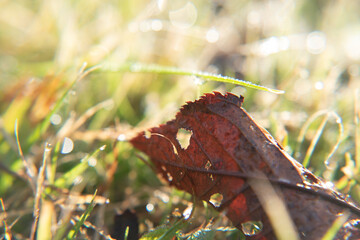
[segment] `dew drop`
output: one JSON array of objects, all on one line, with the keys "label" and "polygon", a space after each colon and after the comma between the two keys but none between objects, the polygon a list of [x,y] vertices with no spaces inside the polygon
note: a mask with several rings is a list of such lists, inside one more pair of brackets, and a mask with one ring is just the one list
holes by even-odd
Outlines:
[{"label": "dew drop", "polygon": [[66,137],[65,136],[63,143],[62,149],[61,152],[62,154],[66,154],[70,153],[73,149],[74,148],[74,144],[72,140],[70,138]]},{"label": "dew drop", "polygon": [[331,189],[335,189],[333,188],[335,187],[333,183],[329,181],[327,181],[326,183],[325,181],[325,186]]},{"label": "dew drop", "polygon": [[219,32],[214,28],[212,28],[208,30],[206,34],[206,40],[210,43],[214,43],[218,41],[219,39]]},{"label": "dew drop", "polygon": [[126,141],[126,135],[124,134],[119,134],[119,137],[118,135],[117,140],[121,142]]},{"label": "dew drop", "polygon": [[170,199],[169,195],[161,191],[157,190],[155,190],[154,195],[155,196],[165,203],[167,203],[171,200]]},{"label": "dew drop", "polygon": [[340,117],[336,119],[336,123],[338,124],[342,124],[342,117],[341,119]]},{"label": "dew drop", "polygon": [[45,152],[48,152],[52,150],[52,144],[48,143],[46,143],[45,148]]},{"label": "dew drop", "polygon": [[223,200],[223,195],[219,193],[216,193],[212,195],[211,196],[209,200],[210,203],[215,207],[220,207],[221,204]]},{"label": "dew drop", "polygon": [[169,182],[173,181],[173,178],[171,174],[169,173],[167,173],[167,177]]},{"label": "dew drop", "polygon": [[150,139],[151,137],[151,132],[149,131],[144,131],[144,136],[146,139]]},{"label": "dew drop", "polygon": [[106,149],[106,145],[104,145],[99,148],[100,151],[104,151]]},{"label": "dew drop", "polygon": [[185,220],[189,218],[190,217],[193,210],[193,206],[192,204],[188,204],[190,205],[184,210],[183,215]]},{"label": "dew drop", "polygon": [[329,160],[325,160],[324,163],[327,168],[330,167],[330,161]]},{"label": "dew drop", "polygon": [[152,203],[148,203],[146,206],[146,210],[149,212],[152,212],[154,209],[154,205]]},{"label": "dew drop", "polygon": [[202,79],[196,76],[193,76],[193,81],[196,86],[198,86],[203,85],[205,81]]},{"label": "dew drop", "polygon": [[241,226],[243,233],[248,236],[253,236],[257,234],[262,231],[263,226],[261,222],[259,221],[247,221],[249,222],[242,223]]},{"label": "dew drop", "polygon": [[321,81],[317,81],[314,86],[315,89],[318,90],[322,90],[324,87],[324,83]]},{"label": "dew drop", "polygon": [[82,176],[78,176],[74,178],[76,179],[73,180],[73,184],[76,185],[80,184],[83,180],[83,177]]},{"label": "dew drop", "polygon": [[88,165],[91,167],[95,167],[97,163],[97,159],[93,157],[92,157],[88,159]]},{"label": "dew drop", "polygon": [[50,118],[50,120],[51,124],[55,125],[59,125],[62,121],[62,117],[58,114],[53,114]]},{"label": "dew drop", "polygon": [[155,19],[151,21],[151,29],[154,31],[159,31],[163,29],[163,25],[162,21],[158,19]]},{"label": "dew drop", "polygon": [[131,72],[139,72],[141,69],[141,65],[136,63],[135,63],[131,65],[129,69],[130,69]]}]

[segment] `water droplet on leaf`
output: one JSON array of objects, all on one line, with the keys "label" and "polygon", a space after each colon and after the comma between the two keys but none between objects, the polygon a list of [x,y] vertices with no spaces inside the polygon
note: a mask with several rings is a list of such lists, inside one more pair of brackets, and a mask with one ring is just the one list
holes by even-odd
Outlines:
[{"label": "water droplet on leaf", "polygon": [[190,217],[193,210],[193,204],[189,204],[189,206],[184,210],[183,215],[185,219],[188,219]]},{"label": "water droplet on leaf", "polygon": [[252,236],[257,234],[262,231],[263,226],[261,222],[259,221],[247,221],[249,222],[242,223],[241,226],[243,233],[248,236]]},{"label": "water droplet on leaf", "polygon": [[144,136],[146,139],[150,139],[151,137],[151,132],[149,131],[144,131]]},{"label": "water droplet on leaf", "polygon": [[211,198],[210,196],[209,202],[215,207],[220,207],[221,204],[223,199],[223,195],[219,193],[214,193],[216,194],[211,195]]},{"label": "water droplet on leaf", "polygon": [[169,173],[167,173],[167,177],[169,182],[173,181],[173,178],[171,174]]}]

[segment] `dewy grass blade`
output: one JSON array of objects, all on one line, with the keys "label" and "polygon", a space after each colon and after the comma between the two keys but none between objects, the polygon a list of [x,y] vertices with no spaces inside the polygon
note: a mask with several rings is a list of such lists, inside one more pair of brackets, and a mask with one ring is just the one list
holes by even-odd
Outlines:
[{"label": "dewy grass blade", "polygon": [[323,111],[319,111],[313,115],[306,121],[301,130],[298,137],[297,142],[297,147],[295,153],[296,156],[300,151],[300,146],[304,141],[306,132],[307,132],[311,124],[319,117],[324,116],[323,120],[321,122],[308,148],[302,164],[306,167],[309,165],[310,159],[318,142],[320,137],[324,130],[325,126],[329,120],[330,116],[334,116],[335,122],[338,126],[338,137],[336,142],[330,151],[327,157],[324,162],[325,166],[329,166],[331,157],[333,156],[341,142],[343,138],[344,130],[343,123],[342,125],[342,120],[338,114],[334,112]]},{"label": "dewy grass blade", "polygon": [[328,120],[328,115],[326,114],[323,119],[315,134],[315,135],[312,140],[309,147],[308,148],[304,159],[302,164],[303,164],[304,167],[308,167],[309,163],[310,163],[310,159],[321,136],[324,130],[326,124]]},{"label": "dewy grass blade", "polygon": [[152,64],[148,64],[135,63],[131,64],[126,64],[118,66],[108,66],[104,65],[102,69],[112,71],[128,71],[136,73],[150,73],[169,74],[182,75],[195,76],[207,80],[215,81],[234,84],[246,87],[278,94],[283,94],[285,91],[270,88],[263,86],[258,85],[250,82],[234,78],[210,73],[198,71],[191,71],[178,68],[158,65]]},{"label": "dewy grass blade", "polygon": [[173,239],[176,234],[176,232],[182,229],[188,224],[184,219],[181,219],[177,222],[165,232],[162,236],[157,239],[160,240],[168,240]]},{"label": "dewy grass blade", "polygon": [[71,169],[69,170],[57,179],[55,180],[54,184],[56,187],[63,188],[68,187],[72,184],[74,180],[89,168],[89,162],[91,159],[96,158],[97,154],[105,147],[102,146],[94,151],[92,154],[86,156],[75,166]]}]

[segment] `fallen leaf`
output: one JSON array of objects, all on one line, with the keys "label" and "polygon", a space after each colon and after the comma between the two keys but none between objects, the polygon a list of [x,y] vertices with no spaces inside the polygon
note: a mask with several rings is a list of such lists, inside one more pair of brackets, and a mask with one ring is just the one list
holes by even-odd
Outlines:
[{"label": "fallen leaf", "polygon": [[[141,133],[130,141],[134,147],[142,151],[148,155],[159,173],[172,185],[210,203],[220,211],[226,211],[226,215],[236,227],[243,231],[251,239],[321,239],[331,228],[335,220],[344,214],[348,214],[347,220],[336,234],[336,239],[360,239],[360,232],[357,227],[360,216],[360,209],[349,199],[345,199],[341,194],[330,188],[321,180],[286,153],[267,131],[258,125],[246,112],[241,106],[244,98],[229,93],[225,95],[215,92],[211,94],[207,94],[194,102],[187,102],[173,120],[165,124]],[[188,144],[181,144],[177,138],[179,130],[188,134],[190,139]]]}]

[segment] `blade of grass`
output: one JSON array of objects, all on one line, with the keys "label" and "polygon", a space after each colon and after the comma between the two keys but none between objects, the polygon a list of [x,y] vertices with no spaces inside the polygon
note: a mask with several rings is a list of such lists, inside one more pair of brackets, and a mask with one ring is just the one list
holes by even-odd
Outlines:
[{"label": "blade of grass", "polygon": [[35,178],[36,174],[34,171],[35,167],[29,162],[26,159],[23,153],[20,143],[18,132],[18,121],[16,118],[15,122],[14,133],[19,155],[22,160],[24,166],[26,170],[26,177],[29,182],[32,189],[35,194],[36,189],[35,182]]},{"label": "blade of grass", "polygon": [[300,155],[300,148],[305,138],[305,135],[307,131],[310,126],[316,119],[322,115],[326,114],[328,112],[326,111],[319,111],[309,117],[304,124],[301,129],[298,136],[297,141],[297,145],[295,151],[295,155],[296,157],[299,153]]},{"label": "blade of grass", "polygon": [[302,164],[305,168],[309,165],[310,161],[310,159],[320,138],[320,137],[322,134],[325,126],[328,120],[328,115],[325,115],[325,116],[322,121],[315,134],[315,135],[312,140],[308,148]]},{"label": "blade of grass", "polygon": [[295,153],[299,154],[300,147],[304,140],[306,132],[314,121],[321,116],[324,115],[324,117],[317,130],[308,148],[302,164],[306,167],[309,165],[310,159],[318,142],[321,135],[330,116],[333,116],[338,127],[338,137],[336,142],[330,151],[327,157],[324,161],[325,166],[330,166],[330,160],[331,158],[338,148],[342,140],[344,131],[342,120],[338,114],[334,112],[320,111],[310,117],[303,126],[299,134],[297,141],[298,142],[297,147]]},{"label": "blade of grass", "polygon": [[1,209],[4,214],[4,217],[2,221],[3,222],[4,230],[4,239],[12,239],[12,235],[9,227],[6,220],[7,220],[7,214],[4,203],[2,198],[0,198],[0,203]]},{"label": "blade of grass", "polygon": [[52,115],[58,111],[65,101],[66,98],[69,94],[77,82],[84,78],[86,76],[91,72],[97,69],[100,66],[96,66],[86,69],[85,71],[86,63],[84,63],[79,72],[77,76],[66,90],[58,101],[57,101],[55,105],[50,112],[42,122],[40,125],[38,125],[28,139],[28,144],[31,145],[46,131],[49,126],[50,126],[51,122],[50,120]]},{"label": "blade of grass", "polygon": [[329,112],[329,116],[330,115],[334,116],[336,122],[338,126],[338,137],[336,142],[332,148],[325,161],[324,160],[324,164],[327,166],[330,166],[330,160],[331,158],[334,154],[338,148],[343,138],[344,130],[344,129],[341,117],[336,113],[334,112]]},{"label": "blade of grass", "polygon": [[49,184],[54,184],[55,180],[56,169],[57,167],[57,162],[60,150],[61,143],[59,140],[55,145],[52,158],[48,165],[47,172],[47,179]]},{"label": "blade of grass", "polygon": [[129,230],[129,226],[127,226],[125,230],[124,239],[125,240],[129,239],[128,238]]},{"label": "blade of grass", "polygon": [[70,231],[67,237],[67,239],[76,239],[76,237],[80,229],[80,228],[84,223],[89,216],[95,205],[94,200],[96,196],[97,192],[97,190],[96,190],[91,201],[89,205],[85,211],[81,216],[79,220],[80,221],[77,221],[73,229],[71,230]]},{"label": "blade of grass", "polygon": [[75,178],[83,173],[89,166],[88,161],[99,153],[99,152],[103,150],[105,145],[95,150],[91,155],[87,155],[85,158],[81,159],[80,163],[74,167],[70,170],[65,173],[55,181],[54,185],[57,187],[61,188],[65,188],[70,186],[73,182]]},{"label": "blade of grass", "polygon": [[331,227],[322,238],[322,240],[331,240],[335,239],[337,233],[350,216],[350,212],[345,212],[335,220]]},{"label": "blade of grass", "polygon": [[56,218],[56,215],[55,206],[54,202],[44,199],[42,199],[41,201],[40,216],[39,214],[38,226],[36,234],[36,239],[40,240],[45,239],[52,239],[52,234],[53,230],[52,227],[54,223],[54,218]]},{"label": "blade of grass", "polygon": [[[31,232],[31,236],[30,239],[35,239],[35,234],[38,227],[38,223],[40,214],[40,204],[42,193],[44,188],[45,172],[48,159],[50,156],[51,151],[51,147],[52,146],[47,143],[45,143],[45,147],[44,149],[42,166],[40,167],[37,179],[36,186],[36,190],[34,204],[34,208],[33,213],[34,219]],[[48,233],[44,233],[44,231],[47,231],[51,229],[43,229],[42,226],[39,226],[38,233],[40,232],[46,234],[44,235],[48,235]],[[42,239],[39,235],[37,235],[37,239]]]},{"label": "blade of grass", "polygon": [[187,224],[184,219],[182,219],[177,222],[165,232],[162,236],[157,239],[160,240],[168,240],[172,239],[175,235],[177,231],[184,228]]},{"label": "blade of grass", "polygon": [[162,225],[158,227],[152,231],[147,233],[140,238],[140,240],[156,240],[154,239],[161,240],[172,240],[175,235],[177,231],[183,228],[188,224],[184,219],[180,219],[175,223],[171,227],[166,225]]},{"label": "blade of grass", "polygon": [[278,94],[283,94],[285,91],[270,88],[252,83],[250,82],[234,78],[206,72],[198,71],[194,71],[173,67],[164,66],[152,64],[130,63],[119,66],[103,66],[102,69],[112,71],[127,71],[135,73],[148,73],[169,74],[182,75],[195,76],[204,79],[208,80],[221,82],[234,84],[246,87]]}]

